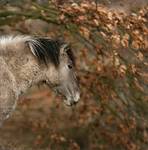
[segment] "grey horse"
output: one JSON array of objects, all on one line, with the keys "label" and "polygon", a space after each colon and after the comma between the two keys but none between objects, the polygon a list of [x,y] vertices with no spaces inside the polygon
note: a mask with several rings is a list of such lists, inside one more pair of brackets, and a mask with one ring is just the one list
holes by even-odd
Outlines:
[{"label": "grey horse", "polygon": [[33,85],[37,84],[41,82],[45,82],[48,86],[53,88],[65,97],[64,103],[70,106],[77,103],[80,98],[79,86],[77,80],[75,72],[75,64],[73,54],[69,45],[59,40],[47,38],[42,38],[27,36],[17,35],[19,36],[4,36],[0,37],[0,124],[7,118],[8,118],[11,113],[15,108],[20,95],[25,92]]}]

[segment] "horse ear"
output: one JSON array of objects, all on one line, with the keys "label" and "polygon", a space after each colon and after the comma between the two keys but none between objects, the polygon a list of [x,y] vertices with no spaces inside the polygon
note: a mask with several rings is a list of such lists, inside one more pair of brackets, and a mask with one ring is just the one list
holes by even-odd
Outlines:
[{"label": "horse ear", "polygon": [[67,44],[63,44],[60,49],[60,53],[62,54],[66,54],[69,48],[69,45]]},{"label": "horse ear", "polygon": [[66,43],[64,37],[63,36],[59,36],[55,38],[55,42],[56,40],[58,44],[60,49],[60,54],[65,54],[68,49],[69,44]]}]

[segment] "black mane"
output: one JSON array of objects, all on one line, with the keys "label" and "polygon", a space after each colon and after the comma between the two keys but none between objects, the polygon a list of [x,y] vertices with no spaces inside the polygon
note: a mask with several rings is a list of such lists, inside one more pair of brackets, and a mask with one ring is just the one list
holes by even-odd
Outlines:
[{"label": "black mane", "polygon": [[[66,44],[66,43],[60,40],[51,39],[45,38],[37,38],[34,40],[29,41],[31,42],[31,46],[33,50],[33,52],[40,62],[45,63],[47,65],[50,60],[51,62],[52,63],[57,67],[58,66],[60,62],[59,61],[60,49],[62,45]],[[74,64],[75,64],[74,61],[74,56],[72,52],[70,47],[67,44],[66,49],[66,51],[69,58],[73,63]]]}]

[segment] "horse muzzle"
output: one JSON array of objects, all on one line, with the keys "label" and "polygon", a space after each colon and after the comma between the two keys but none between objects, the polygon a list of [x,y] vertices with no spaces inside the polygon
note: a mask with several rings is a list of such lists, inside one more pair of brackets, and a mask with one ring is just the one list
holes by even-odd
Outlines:
[{"label": "horse muzzle", "polygon": [[78,102],[80,98],[80,93],[79,92],[75,92],[77,93],[73,96],[70,96],[66,97],[66,100],[64,100],[64,103],[68,106],[76,105]]}]

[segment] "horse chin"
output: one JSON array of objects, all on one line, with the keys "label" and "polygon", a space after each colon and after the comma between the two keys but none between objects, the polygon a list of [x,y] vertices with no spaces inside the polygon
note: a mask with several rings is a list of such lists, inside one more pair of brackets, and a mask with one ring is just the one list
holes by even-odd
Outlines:
[{"label": "horse chin", "polygon": [[72,103],[69,101],[65,99],[64,102],[65,105],[70,107],[71,105],[72,107]]},{"label": "horse chin", "polygon": [[64,89],[60,87],[62,86],[56,86],[58,87],[54,87],[54,89],[58,95],[61,95],[63,97],[65,105],[69,106],[76,105],[78,102],[80,98],[80,93],[78,91],[74,93],[76,94],[68,94],[64,91],[68,91],[66,90],[62,90]]},{"label": "horse chin", "polygon": [[68,106],[72,106],[77,104],[79,100],[80,97],[78,92],[74,98],[72,97],[67,97],[64,101],[64,103]]}]

